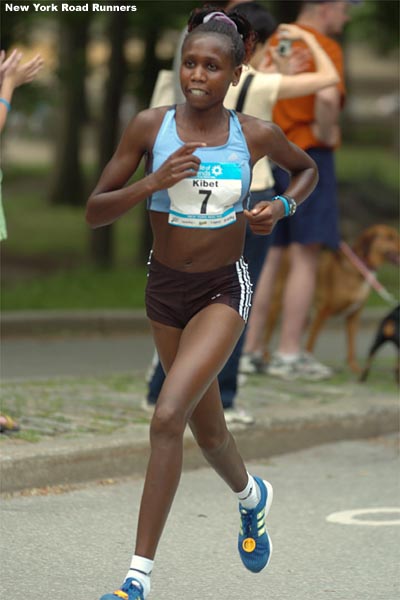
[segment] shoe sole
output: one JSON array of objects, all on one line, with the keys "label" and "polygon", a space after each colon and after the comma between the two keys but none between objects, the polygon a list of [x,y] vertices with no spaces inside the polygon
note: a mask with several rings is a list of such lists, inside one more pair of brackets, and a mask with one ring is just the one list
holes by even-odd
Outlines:
[{"label": "shoe sole", "polygon": [[255,419],[246,419],[232,416],[226,417],[225,415],[225,421],[227,425],[235,425],[233,424],[240,425],[252,425],[255,423]]},{"label": "shoe sole", "polygon": [[266,374],[269,376],[278,378],[287,381],[291,381],[299,378],[298,374],[294,373],[284,373],[272,370],[273,371],[271,371],[267,369]]},{"label": "shoe sole", "polygon": [[267,501],[265,507],[265,517],[266,519],[268,515],[272,504],[273,498],[273,488],[271,484],[267,481],[266,480],[262,480],[267,490]]},{"label": "shoe sole", "polygon": [[297,373],[289,374],[285,374],[280,372],[272,371],[267,371],[267,375],[278,378],[282,380],[289,381],[299,380],[308,381],[321,381],[329,379],[334,375],[322,374]]},{"label": "shoe sole", "polygon": [[316,374],[304,373],[299,373],[297,377],[299,379],[311,381],[321,381],[326,380],[332,378],[333,374],[324,374],[318,373],[320,374],[314,373]]},{"label": "shoe sole", "polygon": [[[265,519],[266,519],[270,511],[273,499],[273,488],[271,484],[267,481],[266,480],[262,480],[267,489],[267,501],[265,507]],[[272,541],[270,537],[266,526],[266,533],[269,543],[270,551],[268,560],[264,568],[267,568],[269,564],[272,555],[273,549]]]}]

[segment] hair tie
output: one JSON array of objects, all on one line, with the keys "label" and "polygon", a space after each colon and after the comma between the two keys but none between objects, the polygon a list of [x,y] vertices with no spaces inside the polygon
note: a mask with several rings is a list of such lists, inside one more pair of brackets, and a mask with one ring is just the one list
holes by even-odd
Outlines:
[{"label": "hair tie", "polygon": [[237,27],[236,23],[225,14],[226,13],[215,11],[217,12],[212,12],[205,16],[202,23],[206,23],[212,20],[219,20],[224,22],[234,27],[237,32]]}]

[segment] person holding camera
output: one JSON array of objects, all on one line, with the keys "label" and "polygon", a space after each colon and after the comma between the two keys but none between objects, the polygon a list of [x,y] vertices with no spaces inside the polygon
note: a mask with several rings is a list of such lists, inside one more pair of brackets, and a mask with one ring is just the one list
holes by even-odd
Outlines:
[{"label": "person holding camera", "polygon": [[[267,374],[281,378],[319,380],[330,378],[332,370],[301,349],[301,340],[313,300],[316,280],[318,256],[322,247],[337,248],[339,241],[338,214],[334,152],[340,141],[339,115],[345,100],[345,86],[342,49],[332,37],[340,34],[349,17],[347,1],[304,1],[301,6],[295,25],[313,36],[334,64],[339,75],[339,81],[313,94],[307,94],[300,98],[279,100],[274,108],[273,119],[282,128],[289,140],[305,150],[318,166],[320,176],[318,185],[306,201],[291,218],[279,223],[274,231],[272,244],[260,275],[247,328],[244,349],[244,360],[256,365],[262,360],[264,331],[274,284],[284,250],[288,246],[290,255],[290,268],[284,291],[281,332],[278,347],[267,366]],[[299,41],[281,44],[280,52],[284,54],[289,72],[293,69],[293,61],[299,61],[298,50],[301,54],[300,62],[307,63],[300,68],[311,73],[316,68],[315,57],[304,55],[304,45]],[[277,166],[274,171],[277,194],[284,192],[288,174]],[[271,40],[271,48],[279,49],[279,38],[275,35]]]},{"label": "person holding camera", "polygon": [[[302,39],[314,60],[316,67],[315,72],[304,72],[293,75],[279,73],[274,63],[280,63],[278,52],[273,51],[273,65],[264,67],[265,55],[270,38],[277,29],[277,21],[259,2],[249,1],[235,4],[233,10],[242,15],[248,20],[257,36],[257,41],[251,58],[240,80],[236,86],[231,85],[225,98],[224,105],[230,109],[234,109],[270,122],[274,105],[278,99],[296,97],[311,93],[338,82],[339,76],[331,60],[316,40],[313,34],[295,25],[281,25],[277,31],[281,44]],[[218,378],[226,422],[250,425],[254,420],[250,413],[235,404],[238,386],[239,363],[245,337],[243,333]],[[254,234],[248,225],[246,232],[244,251],[254,289],[256,289],[258,280],[270,243],[270,236],[261,236]],[[264,200],[268,202],[275,194],[274,179],[268,159],[264,158],[254,166],[251,187],[251,204]],[[148,391],[147,400],[142,406],[146,409],[154,409],[165,376],[160,363],[156,361],[148,377]]]}]

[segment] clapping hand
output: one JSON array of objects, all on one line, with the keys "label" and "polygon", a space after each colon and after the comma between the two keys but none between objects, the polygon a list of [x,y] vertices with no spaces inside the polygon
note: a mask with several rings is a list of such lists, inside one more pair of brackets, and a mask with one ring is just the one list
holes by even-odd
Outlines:
[{"label": "clapping hand", "polygon": [[44,62],[41,56],[37,55],[28,62],[21,64],[21,60],[23,55],[19,50],[14,49],[6,60],[4,49],[0,53],[0,83],[3,84],[7,78],[14,88],[18,87],[23,84],[31,82],[36,76],[43,66]]}]

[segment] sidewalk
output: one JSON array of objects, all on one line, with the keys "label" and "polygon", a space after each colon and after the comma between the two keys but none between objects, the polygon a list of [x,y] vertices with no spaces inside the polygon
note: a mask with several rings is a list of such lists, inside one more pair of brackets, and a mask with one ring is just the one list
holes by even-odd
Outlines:
[{"label": "sidewalk", "polygon": [[[52,412],[37,414],[36,423],[42,423],[37,442],[30,442],[8,436],[1,440],[1,492],[11,492],[27,488],[71,484],[97,479],[105,479],[128,475],[143,475],[148,453],[148,433],[149,415],[140,409],[141,392],[116,391],[107,399],[106,389],[101,396],[99,389],[89,381],[62,381],[39,384],[13,384],[19,402],[25,401],[28,407],[38,397],[52,396],[52,400],[56,405]],[[356,383],[349,384],[280,382],[259,375],[251,379],[240,391],[239,403],[255,415],[256,423],[251,427],[233,426],[234,435],[245,458],[262,460],[274,455],[332,441],[377,436],[398,430],[398,396],[396,392],[385,392]],[[185,439],[185,468],[195,468],[205,464],[189,433]],[[36,420],[28,416],[23,428],[31,426]],[[5,385],[4,393],[11,387]]]},{"label": "sidewalk", "polygon": [[[150,415],[140,408],[146,388],[143,372],[89,377],[68,377],[26,381],[5,381],[2,386],[3,406],[16,415],[21,415],[21,433],[17,436],[1,436],[0,443],[1,492],[12,492],[29,488],[77,484],[91,480],[112,478],[129,475],[143,475],[148,455],[148,435]],[[333,350],[331,365],[337,368],[337,375],[329,382],[309,383],[296,381],[284,382],[265,376],[252,376],[240,390],[237,403],[255,415],[256,423],[251,427],[233,426],[233,433],[246,460],[265,460],[272,455],[338,440],[375,436],[398,431],[399,417],[398,389],[392,378],[392,360],[378,364],[367,385],[358,383],[354,377],[341,372],[343,361]],[[143,314],[129,312],[92,314],[90,320],[87,313],[81,313],[73,319],[71,314],[45,315],[32,315],[30,319],[3,318],[3,336],[11,331],[11,321],[14,334],[29,330],[31,335],[39,323],[47,323],[46,333],[82,332],[80,325],[93,326],[97,322],[97,332],[112,331],[126,332],[129,323],[130,331],[144,332],[142,327],[147,327]],[[185,437],[185,469],[191,469],[205,464],[189,432]],[[138,335],[138,353],[142,343]],[[137,323],[137,329],[132,329],[132,322]]]}]

